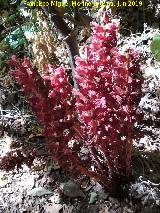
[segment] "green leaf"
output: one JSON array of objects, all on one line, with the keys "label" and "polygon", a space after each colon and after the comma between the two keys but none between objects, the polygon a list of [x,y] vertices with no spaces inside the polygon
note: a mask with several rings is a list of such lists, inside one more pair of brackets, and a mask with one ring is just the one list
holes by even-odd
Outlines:
[{"label": "green leaf", "polygon": [[13,22],[15,20],[16,16],[16,14],[13,14],[9,16],[8,19],[9,22]]},{"label": "green leaf", "polygon": [[16,49],[18,47],[23,45],[23,43],[24,45],[26,41],[22,31],[20,28],[18,28],[15,30],[9,35],[5,38],[5,42],[13,49]]},{"label": "green leaf", "polygon": [[150,46],[151,51],[156,59],[159,61],[160,61],[160,34],[155,34],[151,43]]}]

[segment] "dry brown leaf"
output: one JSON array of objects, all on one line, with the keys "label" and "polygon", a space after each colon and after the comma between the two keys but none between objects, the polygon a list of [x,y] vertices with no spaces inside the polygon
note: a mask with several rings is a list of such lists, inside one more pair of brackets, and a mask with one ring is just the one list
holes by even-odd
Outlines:
[{"label": "dry brown leaf", "polygon": [[35,32],[31,40],[32,45],[30,48],[31,53],[33,56],[33,63],[38,69],[40,73],[44,73],[44,65],[46,64],[50,64],[55,65],[55,63],[57,60],[55,53],[56,48],[55,47],[55,41],[53,36],[53,32],[49,25],[48,26],[48,22],[42,14],[37,14],[37,21],[38,27],[42,29],[38,32]]}]

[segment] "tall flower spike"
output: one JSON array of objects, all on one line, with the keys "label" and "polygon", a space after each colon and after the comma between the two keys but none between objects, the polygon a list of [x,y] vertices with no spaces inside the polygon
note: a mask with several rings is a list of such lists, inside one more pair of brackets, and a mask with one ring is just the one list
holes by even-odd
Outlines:
[{"label": "tall flower spike", "polygon": [[79,85],[79,89],[73,89],[69,83],[63,67],[54,70],[52,66],[46,66],[48,71],[43,78],[39,75],[37,69],[33,69],[29,60],[18,61],[14,55],[9,63],[16,68],[13,75],[28,96],[31,107],[38,120],[43,126],[44,130],[44,134],[48,139],[46,146],[53,159],[57,161],[64,168],[70,171],[73,176],[78,176],[80,173],[95,179],[110,191],[114,191],[118,187],[120,182],[129,178],[131,173],[131,151],[134,133],[134,124],[137,119],[136,108],[142,94],[141,90],[142,80],[138,54],[133,50],[129,49],[126,54],[122,54],[118,51],[117,46],[116,32],[117,28],[116,24],[110,23],[108,17],[105,17],[105,24],[100,25],[95,22],[91,23],[93,32],[90,38],[90,44],[85,46],[82,51],[82,57],[76,57],[76,63],[75,78]]}]

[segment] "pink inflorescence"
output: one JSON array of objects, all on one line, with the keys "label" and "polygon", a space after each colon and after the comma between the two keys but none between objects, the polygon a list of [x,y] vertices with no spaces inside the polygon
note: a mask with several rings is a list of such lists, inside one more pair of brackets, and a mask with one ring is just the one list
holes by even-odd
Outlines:
[{"label": "pink inflorescence", "polygon": [[[142,80],[138,53],[130,49],[125,54],[121,54],[117,48],[117,38],[116,40],[117,27],[115,23],[110,23],[108,18],[105,16],[105,24],[100,25],[95,22],[92,23],[92,35],[89,40],[89,45],[84,46],[82,53],[82,57],[76,57],[76,63],[75,78],[79,86],[79,89],[73,89],[68,80],[67,76],[63,67],[55,69],[50,65],[46,65],[47,75],[42,77],[26,58],[21,62],[14,55],[8,63],[16,68],[12,74],[27,95],[30,105],[38,120],[43,126],[45,135],[49,141],[46,145],[52,157],[62,166],[67,169],[74,175],[81,173],[94,178],[112,191],[113,185],[119,177],[129,177],[130,173],[131,155],[131,151],[134,133],[134,124],[137,119],[136,108],[141,96],[141,90]],[[85,148],[88,151],[84,152]]]}]

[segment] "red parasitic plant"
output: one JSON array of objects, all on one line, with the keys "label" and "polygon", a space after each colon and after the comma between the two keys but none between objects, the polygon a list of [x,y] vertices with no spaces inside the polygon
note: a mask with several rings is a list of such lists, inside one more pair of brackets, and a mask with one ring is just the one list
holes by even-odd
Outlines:
[{"label": "red parasitic plant", "polygon": [[141,99],[141,87],[143,80],[141,76],[141,73],[138,53],[130,49],[126,53],[125,55],[120,54],[116,46],[116,25],[108,22],[105,26],[101,26],[96,23],[92,24],[93,33],[89,45],[84,47],[82,51],[82,57],[77,57],[76,62],[77,67],[75,77],[80,87],[78,91],[76,91],[76,107],[79,119],[83,125],[83,129],[84,135],[87,135],[85,142],[88,147],[92,150],[92,155],[96,166],[95,169],[105,175],[107,171],[113,185],[119,180],[128,179],[131,174],[131,153],[134,131],[134,124],[137,119],[136,107]]},{"label": "red parasitic plant", "polygon": [[9,62],[11,66],[15,67],[15,72],[11,73],[27,95],[30,105],[38,120],[43,126],[44,130],[44,134],[48,139],[46,146],[53,159],[57,161],[64,168],[70,171],[73,176],[79,175],[80,173],[95,179],[103,185],[110,191],[115,190],[119,183],[130,178],[131,172],[131,154],[134,132],[134,125],[137,119],[136,109],[141,97],[141,86],[143,81],[140,68],[139,59],[139,55],[134,51],[130,49],[124,54],[121,54],[116,47],[116,34],[117,28],[116,24],[112,23],[105,17],[104,23],[100,25],[94,22],[92,24],[93,33],[89,40],[89,44],[84,47],[82,51],[82,57],[76,57],[76,63],[75,78],[79,86],[79,89],[73,89],[69,82],[63,67],[54,70],[51,65],[45,66],[48,72],[48,76],[40,76],[37,69],[33,68],[29,60],[25,58],[23,62],[13,56]]}]

